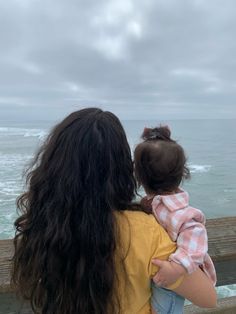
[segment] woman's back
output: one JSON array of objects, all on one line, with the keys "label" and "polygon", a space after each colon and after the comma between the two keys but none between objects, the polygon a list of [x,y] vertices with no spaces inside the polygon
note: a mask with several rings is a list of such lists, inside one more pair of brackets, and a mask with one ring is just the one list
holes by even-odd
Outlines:
[{"label": "woman's back", "polygon": [[13,272],[12,281],[17,292],[24,298],[30,300],[33,310],[48,314],[73,314],[77,313],[92,314],[107,314],[119,312],[117,295],[114,291],[116,274],[115,261],[116,240],[114,210],[123,211],[129,206],[135,194],[135,180],[133,174],[133,166],[130,150],[124,130],[118,118],[111,113],[95,108],[87,108],[71,114],[53,128],[45,142],[40,148],[27,174],[27,190],[19,197],[17,205],[22,215],[16,220],[15,252],[13,260]]}]

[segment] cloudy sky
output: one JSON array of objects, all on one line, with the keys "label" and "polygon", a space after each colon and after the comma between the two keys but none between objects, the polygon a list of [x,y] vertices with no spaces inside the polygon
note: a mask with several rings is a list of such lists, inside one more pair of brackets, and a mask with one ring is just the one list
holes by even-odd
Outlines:
[{"label": "cloudy sky", "polygon": [[137,119],[158,117],[163,118],[236,118],[236,0],[93,0],[0,0],[0,115],[7,119],[7,115],[26,114],[41,116],[53,115],[57,112],[65,112],[85,106],[98,106],[112,111],[122,118]]}]

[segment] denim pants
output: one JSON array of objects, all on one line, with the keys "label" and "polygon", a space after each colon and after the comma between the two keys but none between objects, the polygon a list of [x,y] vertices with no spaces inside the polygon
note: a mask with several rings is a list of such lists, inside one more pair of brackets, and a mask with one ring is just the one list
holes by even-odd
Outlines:
[{"label": "denim pants", "polygon": [[183,314],[183,310],[184,304],[185,299],[177,294],[173,291],[160,287],[159,287],[154,283],[152,281],[152,293],[151,304],[153,309],[159,314]]}]

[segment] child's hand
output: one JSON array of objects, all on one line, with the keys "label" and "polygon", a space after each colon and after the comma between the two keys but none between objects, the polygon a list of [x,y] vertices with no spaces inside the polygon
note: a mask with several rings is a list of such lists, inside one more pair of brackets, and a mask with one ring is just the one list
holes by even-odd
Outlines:
[{"label": "child's hand", "polygon": [[148,197],[146,196],[142,198],[140,204],[144,212],[148,213],[146,214],[151,214],[152,212],[152,204],[151,206],[153,199],[154,198],[148,199]]},{"label": "child's hand", "polygon": [[153,281],[159,286],[167,287],[168,286],[176,282],[178,278],[182,275],[186,273],[186,271],[184,267],[174,262],[164,261],[156,259],[152,259],[152,263],[159,267],[159,271],[157,273],[153,278]]}]

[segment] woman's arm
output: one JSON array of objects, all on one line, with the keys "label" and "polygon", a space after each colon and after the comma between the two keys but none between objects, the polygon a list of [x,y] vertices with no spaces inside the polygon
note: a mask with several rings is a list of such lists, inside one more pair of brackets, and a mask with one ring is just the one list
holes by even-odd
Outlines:
[{"label": "woman's arm", "polygon": [[217,298],[216,291],[210,280],[204,272],[198,268],[197,270],[190,274],[185,275],[183,280],[182,282],[177,288],[173,289],[175,292],[184,297],[199,307],[212,308],[216,307],[217,303]]}]

